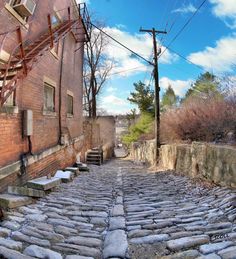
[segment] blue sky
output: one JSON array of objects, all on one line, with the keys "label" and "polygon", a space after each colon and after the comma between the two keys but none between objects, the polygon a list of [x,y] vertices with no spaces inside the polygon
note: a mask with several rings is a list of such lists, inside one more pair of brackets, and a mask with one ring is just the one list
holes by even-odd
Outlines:
[{"label": "blue sky", "polygon": [[[196,15],[191,22],[173,43],[170,48],[187,58],[200,67],[195,66],[187,62],[174,53],[168,50],[159,60],[160,85],[163,93],[170,83],[178,96],[183,96],[192,83],[199,75],[205,71],[210,71],[217,75],[228,74],[234,76],[236,60],[236,0],[208,0]],[[89,0],[87,3],[90,12],[96,14],[97,19],[105,22],[106,26],[105,30],[109,34],[146,58],[152,61],[152,39],[149,34],[139,32],[139,27],[150,28],[154,27],[159,30],[167,30],[168,34],[162,38],[162,35],[158,36],[158,43],[164,51],[166,45],[171,41],[187,20],[193,13],[203,0],[148,0],[144,1],[138,0]],[[111,114],[126,113],[133,107],[127,100],[128,94],[134,90],[133,83],[140,80],[152,85],[151,74],[151,67],[141,60],[133,57],[129,52],[123,49],[112,41],[107,48],[106,53],[109,58],[115,60],[116,65],[111,73],[122,72],[121,74],[111,75],[99,98],[99,106]]]}]

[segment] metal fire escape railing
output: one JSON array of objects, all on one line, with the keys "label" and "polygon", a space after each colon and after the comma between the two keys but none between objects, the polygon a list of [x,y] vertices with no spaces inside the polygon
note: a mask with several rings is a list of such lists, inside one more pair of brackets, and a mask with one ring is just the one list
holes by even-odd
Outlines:
[{"label": "metal fire escape railing", "polygon": [[16,33],[17,39],[17,43],[11,52],[8,60],[5,64],[0,64],[0,108],[12,94],[16,89],[19,84],[20,80],[25,78],[33,66],[44,53],[46,51],[53,48],[56,43],[61,39],[65,37],[68,33],[72,33],[77,43],[82,42],[89,41],[90,20],[88,12],[85,4],[78,4],[76,7],[79,15],[77,19],[72,19],[71,10],[70,6],[67,8],[68,14],[67,18],[57,26],[55,27],[52,26],[52,18],[50,14],[47,16],[48,22],[48,28],[45,33],[40,36],[36,41],[32,42],[26,39],[23,43],[23,39],[21,31],[21,26],[16,29],[5,33],[0,34],[2,36],[2,40],[0,43],[0,50],[4,49],[4,45],[7,41],[7,37],[12,36],[12,33]]}]

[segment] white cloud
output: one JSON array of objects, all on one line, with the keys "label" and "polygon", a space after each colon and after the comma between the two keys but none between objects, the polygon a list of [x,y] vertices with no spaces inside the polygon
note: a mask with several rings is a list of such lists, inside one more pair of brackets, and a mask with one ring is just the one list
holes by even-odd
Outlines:
[{"label": "white cloud", "polygon": [[107,88],[106,87],[106,91],[109,93],[113,93],[117,91],[117,88],[110,86]]},{"label": "white cloud", "polygon": [[236,34],[233,35],[228,37],[225,37],[217,41],[215,47],[206,47],[205,50],[190,54],[188,57],[189,60],[196,64],[201,66],[206,70],[212,71],[217,73],[230,72],[231,72],[235,62],[236,58]]},{"label": "white cloud", "polygon": [[[135,56],[128,50],[111,40],[110,39],[106,49],[106,55],[111,59],[115,60],[115,66],[112,71],[112,73],[117,73],[124,72],[118,75],[122,76],[127,76],[139,72],[144,72],[148,70],[152,71],[152,66],[148,66],[148,64]],[[133,35],[116,27],[106,27],[104,30],[110,35],[123,44],[139,54],[151,62],[153,55],[152,51],[153,47],[152,38],[147,34],[138,33]],[[176,54],[172,54],[167,50],[164,55],[160,59],[160,63],[170,64],[170,63],[174,62],[177,58]]]},{"label": "white cloud", "polygon": [[210,2],[214,5],[213,10],[214,15],[218,17],[223,19],[229,27],[234,28],[236,28],[236,4],[235,0],[210,0]]},{"label": "white cloud", "polygon": [[102,98],[103,105],[104,104],[106,104],[111,105],[109,104],[118,105],[125,105],[127,104],[126,100],[123,99],[113,95],[108,95],[110,96],[106,96]]},{"label": "white cloud", "polygon": [[187,13],[194,13],[196,11],[196,7],[195,7],[190,3],[189,5],[185,5],[179,8],[172,11],[173,12],[186,14]]},{"label": "white cloud", "polygon": [[130,111],[131,107],[132,108],[129,102],[125,99],[120,98],[114,95],[107,95],[109,96],[101,97],[99,103],[99,107],[104,110],[109,114],[113,115],[118,114],[125,114]]},{"label": "white cloud", "polygon": [[163,89],[167,89],[170,84],[177,96],[183,97],[185,93],[191,85],[193,81],[190,79],[185,81],[181,80],[172,80],[166,77],[162,77],[160,80],[160,87]]}]

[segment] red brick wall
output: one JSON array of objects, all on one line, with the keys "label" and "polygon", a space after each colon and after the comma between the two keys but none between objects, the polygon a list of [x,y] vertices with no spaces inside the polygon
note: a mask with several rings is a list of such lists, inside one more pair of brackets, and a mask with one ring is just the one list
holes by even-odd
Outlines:
[{"label": "red brick wall", "polygon": [[35,179],[33,178],[44,176],[49,174],[50,172],[53,176],[58,169],[63,169],[68,166],[70,166],[74,164],[76,160],[76,153],[80,151],[82,147],[83,143],[82,142],[78,142],[76,143],[50,155],[27,167],[26,171],[27,171],[25,175],[21,176],[18,175],[19,172],[14,173],[0,181],[0,192],[6,190],[8,185],[22,185],[26,183],[28,179]]},{"label": "red brick wall", "polygon": [[[83,56],[83,48],[76,52],[74,51],[81,46],[81,43],[76,43],[71,33],[69,33],[64,40],[64,51],[62,55],[62,48],[63,42],[61,39],[59,46],[58,59],[53,56],[49,50],[42,55],[24,80],[22,80],[16,91],[16,104],[19,109],[19,113],[14,115],[0,113],[0,168],[19,160],[20,154],[24,153],[28,151],[28,146],[27,139],[22,137],[22,110],[29,109],[33,111],[33,134],[32,139],[33,153],[38,153],[58,144],[59,138],[59,92],[60,72],[62,56],[63,54],[62,79],[62,95],[61,114],[62,128],[73,138],[77,137],[83,134],[82,99],[82,78]],[[28,31],[24,31],[24,40],[28,39],[33,40],[38,38],[41,33],[47,30],[47,13],[53,13],[53,9],[60,10],[72,4],[73,1],[67,0],[46,0],[42,1],[36,0],[37,6],[34,15],[28,21],[34,20],[29,27]],[[59,154],[51,156],[47,159],[45,159],[30,167],[28,177],[39,176],[47,173],[52,169],[54,170],[64,165],[65,161],[70,164],[75,158],[75,151],[64,154],[61,150]],[[49,116],[43,115],[43,81],[45,76],[56,82],[55,101],[55,116]],[[6,1],[0,1],[0,21],[1,27],[0,31],[12,29],[21,24],[4,8]],[[68,118],[66,108],[67,89],[74,93],[74,114],[73,118]],[[9,52],[16,43],[16,39],[14,34],[9,36],[9,43],[4,49]],[[0,183],[0,188],[6,185],[9,180],[18,183],[19,179],[14,175]],[[60,17],[67,15],[67,10],[60,12]],[[79,147],[76,151],[80,151],[83,147]]]}]

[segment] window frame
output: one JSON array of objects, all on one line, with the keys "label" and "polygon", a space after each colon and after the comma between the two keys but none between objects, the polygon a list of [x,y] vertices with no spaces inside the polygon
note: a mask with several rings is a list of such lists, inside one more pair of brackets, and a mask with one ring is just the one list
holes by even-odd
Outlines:
[{"label": "window frame", "polygon": [[[71,94],[67,92],[67,103],[66,101],[67,109],[67,116],[70,117],[74,116],[74,96]],[[68,102],[70,101],[69,100],[71,97],[72,105]],[[69,103],[71,105],[71,107],[69,107]]]},{"label": "window frame", "polygon": [[[53,85],[49,83],[44,81],[43,90],[43,111],[47,113],[55,113],[56,104],[55,103],[56,99],[55,101],[56,97],[55,99],[56,95],[56,87]],[[45,101],[46,103],[45,88],[47,87],[53,89],[53,94],[52,98],[53,104],[53,108],[51,109],[47,107],[46,107],[45,103],[46,105]]]},{"label": "window frame", "polygon": [[10,0],[5,6],[6,10],[7,8],[13,16],[24,25],[27,25],[27,23],[29,19],[29,17],[27,17],[23,16],[16,11],[13,6],[14,6],[16,1],[21,1],[19,0]]}]

